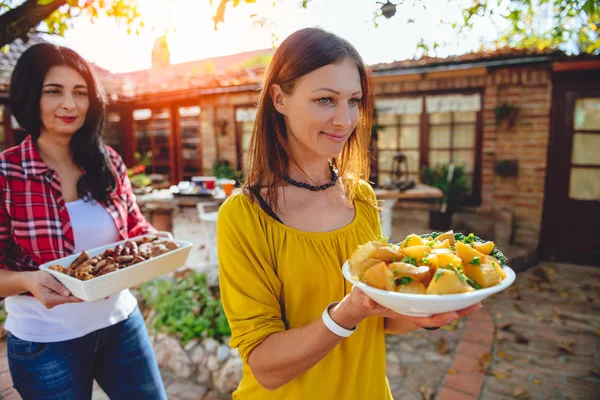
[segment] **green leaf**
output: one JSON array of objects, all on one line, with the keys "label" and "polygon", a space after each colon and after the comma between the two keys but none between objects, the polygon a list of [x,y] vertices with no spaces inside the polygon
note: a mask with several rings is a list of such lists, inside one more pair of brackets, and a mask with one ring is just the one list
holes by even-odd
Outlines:
[{"label": "green leaf", "polygon": [[479,265],[481,264],[480,260],[478,256],[476,256],[476,258],[475,256],[471,262],[469,262],[469,264],[474,265]]},{"label": "green leaf", "polygon": [[417,261],[416,259],[412,257],[406,256],[401,261],[401,262],[411,264],[415,266],[417,266]]},{"label": "green leaf", "polygon": [[408,277],[402,277],[399,282],[400,285],[404,285],[410,283],[412,280],[412,278]]},{"label": "green leaf", "polygon": [[54,2],[54,0],[38,0],[37,3],[39,5],[43,6],[48,5]]}]

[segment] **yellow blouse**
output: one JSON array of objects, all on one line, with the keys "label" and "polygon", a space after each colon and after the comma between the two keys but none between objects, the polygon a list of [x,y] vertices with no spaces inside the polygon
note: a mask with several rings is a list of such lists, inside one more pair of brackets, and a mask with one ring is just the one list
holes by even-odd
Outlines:
[{"label": "yellow blouse", "polygon": [[378,399],[392,399],[386,376],[384,321],[382,317],[370,317],[362,321],[352,335],[344,340],[311,369],[274,391],[265,390],[257,381],[247,363],[250,352],[271,334],[303,326],[319,318],[327,305],[340,300],[349,292],[352,286],[343,277],[340,268],[358,246],[381,235],[378,210],[368,203],[375,200],[374,192],[368,183],[362,182],[355,203],[355,216],[352,222],[344,227],[330,232],[304,232],[279,223],[243,194],[234,195],[221,206],[218,216],[217,231],[220,289],[224,310],[232,331],[230,345],[238,350],[244,364],[242,380],[232,399],[252,400],[337,399],[351,400]]}]

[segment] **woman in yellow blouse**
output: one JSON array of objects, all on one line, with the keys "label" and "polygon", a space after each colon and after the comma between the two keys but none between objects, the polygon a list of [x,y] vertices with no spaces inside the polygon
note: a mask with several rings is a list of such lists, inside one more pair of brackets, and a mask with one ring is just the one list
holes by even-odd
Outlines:
[{"label": "woman in yellow blouse", "polygon": [[375,238],[381,233],[375,195],[369,184],[359,178],[368,176],[368,157],[374,96],[370,73],[354,47],[345,40],[323,30],[310,28],[295,32],[277,49],[268,71],[245,164],[247,177],[243,192],[228,199],[220,208],[217,226],[221,296],[225,312],[232,330],[231,345],[239,350],[243,363],[243,378],[232,398],[245,400],[294,399],[392,399],[386,376],[384,333],[406,333],[421,327],[437,327],[477,310],[481,304],[461,311],[420,318],[399,315],[375,303],[345,281],[340,268],[357,246]]}]

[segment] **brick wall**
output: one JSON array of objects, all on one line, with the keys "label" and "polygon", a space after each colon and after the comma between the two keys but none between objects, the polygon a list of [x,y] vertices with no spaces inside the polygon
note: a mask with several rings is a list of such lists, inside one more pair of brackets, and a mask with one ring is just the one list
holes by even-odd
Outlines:
[{"label": "brick wall", "polygon": [[[237,166],[237,137],[235,115],[235,106],[246,106],[252,104],[257,104],[259,96],[259,92],[243,92],[232,94],[223,94],[205,97],[201,101],[200,105],[202,110],[201,114],[202,128],[203,152],[203,162],[204,174],[210,173],[213,165],[217,158],[228,160],[233,166]],[[220,125],[223,120],[225,124],[224,130]]]},{"label": "brick wall", "polygon": [[[456,220],[458,225],[478,231],[484,230],[489,235],[494,235],[494,225],[506,222],[506,214],[514,214],[516,221],[515,243],[533,247],[538,245],[543,208],[547,151],[550,128],[551,88],[550,72],[547,65],[537,66],[504,68],[487,71],[475,70],[476,75],[448,76],[437,79],[418,76],[397,77],[398,81],[376,82],[376,94],[389,96],[445,90],[478,88],[483,90],[482,139],[482,194],[482,203],[479,207],[467,209],[471,217],[461,213]],[[495,108],[505,103],[519,107],[519,114],[515,125],[510,129],[496,125]],[[494,175],[494,162],[505,159],[519,159],[519,178],[499,178]],[[408,206],[400,203],[400,207]]]}]

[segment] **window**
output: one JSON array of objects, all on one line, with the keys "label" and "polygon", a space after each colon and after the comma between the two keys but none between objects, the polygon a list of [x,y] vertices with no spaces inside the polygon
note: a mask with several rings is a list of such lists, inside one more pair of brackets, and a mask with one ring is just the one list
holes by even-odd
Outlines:
[{"label": "window", "polygon": [[575,101],[573,124],[574,131],[573,134],[573,143],[571,155],[570,179],[569,188],[569,198],[579,200],[600,201],[600,98],[580,98]]},{"label": "window", "polygon": [[178,111],[179,117],[179,124],[181,139],[181,151],[182,173],[183,180],[190,180],[194,176],[198,176],[202,175],[202,155],[200,122],[200,116],[201,110],[199,106],[193,106],[189,107],[179,107]]},{"label": "window", "polygon": [[238,138],[239,160],[239,167],[240,169],[244,167],[244,161],[248,150],[256,116],[256,107],[250,106],[245,107],[240,107],[236,108],[236,130]]},{"label": "window", "polygon": [[406,158],[409,178],[419,182],[420,170],[425,167],[452,163],[458,166],[464,166],[466,174],[471,177],[472,194],[467,203],[476,204],[480,198],[478,176],[478,151],[480,132],[478,126],[481,99],[479,93],[471,94],[425,95],[417,97],[387,98],[376,100],[376,120],[378,128],[376,145],[377,163],[377,184],[382,185],[394,179],[392,175],[392,164],[394,156],[402,153]]},{"label": "window", "polygon": [[152,110],[146,109],[133,110],[135,145],[136,153],[136,158],[140,157],[141,159],[150,158],[150,166],[147,168],[147,172],[161,175],[167,180],[172,179],[171,161],[171,145],[170,138],[171,130],[170,126],[171,122],[171,116],[168,108]]}]

